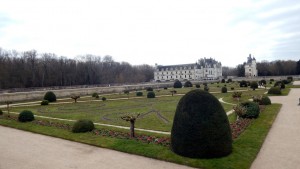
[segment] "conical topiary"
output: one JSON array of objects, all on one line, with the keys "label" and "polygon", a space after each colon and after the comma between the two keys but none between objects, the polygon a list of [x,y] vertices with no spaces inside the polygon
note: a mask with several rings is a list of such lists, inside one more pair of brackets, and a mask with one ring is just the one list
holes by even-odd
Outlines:
[{"label": "conical topiary", "polygon": [[171,147],[173,152],[180,155],[188,157],[199,158],[212,158],[226,156],[232,152],[232,138],[231,131],[228,119],[226,113],[218,100],[214,96],[207,92],[202,90],[197,89],[189,92],[184,96],[182,97],[177,106],[172,128],[171,135]]}]

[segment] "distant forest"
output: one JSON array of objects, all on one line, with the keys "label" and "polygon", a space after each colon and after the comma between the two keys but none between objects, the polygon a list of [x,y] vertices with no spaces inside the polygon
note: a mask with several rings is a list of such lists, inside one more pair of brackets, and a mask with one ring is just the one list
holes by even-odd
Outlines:
[{"label": "distant forest", "polygon": [[[13,50],[5,50],[0,47],[0,89],[38,87],[61,86],[86,85],[100,85],[132,83],[149,82],[154,78],[154,67],[147,65],[132,65],[126,62],[115,62],[111,56],[105,56],[103,57],[89,54],[78,56],[74,59],[62,56],[58,56],[52,53],[39,53],[35,50],[20,52]],[[258,76],[298,75],[300,74],[300,61],[289,61],[278,60],[270,62],[266,61],[257,62]],[[243,77],[245,74],[244,67],[245,63],[233,68],[227,67],[223,67],[223,77],[236,76]]]},{"label": "distant forest", "polygon": [[20,52],[13,50],[10,51],[0,48],[0,89],[15,88],[40,87],[57,86],[86,85],[92,85],[122,83],[130,83],[147,82],[153,79],[153,75],[154,67],[147,65],[141,65],[133,66],[126,62],[115,62],[111,56],[106,56],[102,57],[93,55],[86,55],[78,56],[74,59],[70,59],[62,56],[59,57],[52,53],[44,53],[40,54],[35,50]]}]

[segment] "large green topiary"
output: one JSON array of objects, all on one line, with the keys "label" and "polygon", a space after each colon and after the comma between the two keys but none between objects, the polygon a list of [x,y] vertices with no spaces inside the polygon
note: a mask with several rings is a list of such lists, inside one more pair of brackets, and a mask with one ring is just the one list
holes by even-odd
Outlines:
[{"label": "large green topiary", "polygon": [[29,122],[34,120],[34,116],[32,112],[28,110],[24,110],[19,114],[18,119],[18,121],[23,122]]},{"label": "large green topiary", "polygon": [[0,115],[3,115],[3,112],[0,108]]},{"label": "large green topiary", "polygon": [[202,90],[197,89],[189,92],[184,96],[180,100],[177,106],[172,128],[171,137],[171,146],[172,150],[177,154],[188,157],[199,158],[212,158],[226,156],[232,152],[232,137],[228,119],[226,113],[223,108],[219,101],[214,96],[207,92]]},{"label": "large green topiary", "polygon": [[92,131],[95,127],[94,128],[94,123],[92,121],[88,120],[79,120],[75,122],[72,129],[72,132],[75,133],[87,132]]},{"label": "large green topiary", "polygon": [[55,102],[56,100],[56,96],[52,91],[48,91],[44,96],[44,100],[48,100],[50,102]]},{"label": "large green topiary", "polygon": [[173,87],[176,88],[182,88],[182,83],[178,80],[177,79],[174,83]]}]

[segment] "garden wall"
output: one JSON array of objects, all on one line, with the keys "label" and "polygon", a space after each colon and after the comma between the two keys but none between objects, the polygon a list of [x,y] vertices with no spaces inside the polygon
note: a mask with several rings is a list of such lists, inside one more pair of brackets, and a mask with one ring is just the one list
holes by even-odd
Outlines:
[{"label": "garden wall", "polygon": [[[119,93],[124,91],[125,90],[129,90],[133,91],[138,90],[142,90],[148,87],[153,87],[154,89],[160,87],[168,87],[173,86],[173,82],[169,82],[171,83],[150,83],[146,84],[128,85],[119,86],[103,87],[82,88],[70,89],[68,89],[50,90],[53,91],[57,97],[68,97],[72,95],[78,95],[82,96],[87,95],[91,95],[96,92],[97,93],[101,94],[110,93]],[[41,91],[20,92],[8,93],[1,93],[0,96],[0,104],[2,101],[2,103],[9,100],[9,101],[13,101],[34,100],[42,100],[45,93],[49,90],[45,89]]]}]

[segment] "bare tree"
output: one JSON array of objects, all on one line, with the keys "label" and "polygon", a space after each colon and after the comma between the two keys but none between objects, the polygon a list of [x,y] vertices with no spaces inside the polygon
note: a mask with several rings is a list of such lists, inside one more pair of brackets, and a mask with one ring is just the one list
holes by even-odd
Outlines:
[{"label": "bare tree", "polygon": [[75,101],[73,102],[77,103],[77,99],[81,98],[80,97],[79,95],[74,95],[70,97]]},{"label": "bare tree", "polygon": [[122,120],[129,121],[130,123],[130,137],[135,137],[135,131],[134,133],[135,123],[136,119],[141,115],[139,114],[135,115],[137,116],[130,115],[132,116],[126,115],[121,117]]}]

